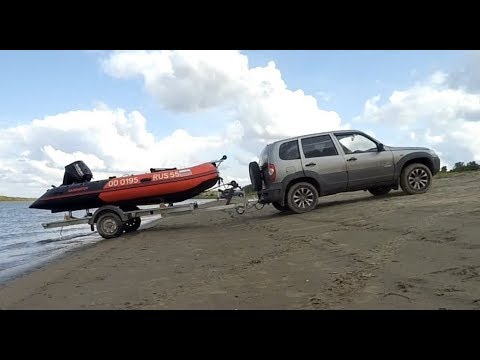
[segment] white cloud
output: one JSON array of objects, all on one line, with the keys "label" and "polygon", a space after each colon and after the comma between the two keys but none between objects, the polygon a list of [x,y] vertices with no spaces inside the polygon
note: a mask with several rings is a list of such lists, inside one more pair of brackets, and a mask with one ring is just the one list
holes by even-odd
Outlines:
[{"label": "white cloud", "polygon": [[[52,115],[10,129],[0,129],[0,193],[16,195],[37,196],[52,184],[58,185],[62,179],[65,165],[80,158],[91,167],[96,179],[114,175],[146,171],[151,167],[188,166],[216,158],[225,153],[229,158],[222,168],[223,179],[249,183],[247,163],[256,159],[265,144],[277,139],[296,135],[350,127],[337,113],[320,108],[316,98],[302,91],[289,89],[273,60],[264,66],[250,67],[247,56],[237,51],[121,51],[103,53],[102,68],[112,76],[122,79],[137,77],[143,80],[145,90],[170,112],[197,114],[214,109],[224,111],[226,118],[222,125],[209,131],[210,136],[193,136],[189,128],[178,129],[160,138],[147,131],[154,120],[145,118],[140,112],[114,109],[99,101],[93,110],[81,110]],[[480,69],[478,65],[470,64],[466,72],[455,74],[439,71],[424,80],[404,89],[395,90],[387,97],[377,94],[366,100],[363,113],[354,119],[372,130],[381,133],[390,132],[399,146],[404,133],[405,145],[423,145],[432,147],[440,154],[444,163],[452,164],[458,161],[480,160],[480,80],[480,76],[472,77],[473,69]],[[321,98],[325,93],[315,93]],[[382,139],[388,145],[388,139]]]},{"label": "white cloud", "polygon": [[380,96],[373,97],[365,102],[364,114],[358,119],[364,121],[382,122],[394,125],[415,125],[420,122],[443,126],[458,121],[473,119],[480,119],[480,98],[478,94],[472,94],[460,89],[447,88],[440,84],[432,82],[427,84],[416,85],[406,90],[393,92],[386,103],[379,105],[380,100]]},{"label": "white cloud", "polygon": [[444,142],[445,136],[443,135],[432,135],[430,129],[427,128],[426,131],[425,136],[425,140],[430,144],[436,145],[441,143]]},{"label": "white cloud", "polygon": [[106,104],[102,101],[94,101],[94,107],[98,110],[109,110],[109,108],[107,104]]},{"label": "white cloud", "polygon": [[316,98],[299,90],[289,90],[273,60],[262,67],[249,67],[247,56],[237,51],[120,51],[105,54],[102,66],[107,73],[115,77],[125,79],[135,77],[143,78],[145,89],[152,96],[166,109],[174,113],[198,113],[206,110],[217,109],[223,110],[227,116],[224,123],[217,129],[209,129],[210,136],[192,136],[187,129],[178,129],[163,138],[157,138],[146,129],[147,120],[140,112],[109,108],[107,104],[96,100],[94,110],[80,110],[48,116],[17,127],[2,130],[0,134],[0,193],[33,196],[41,194],[49,185],[61,183],[65,165],[79,159],[84,160],[92,170],[96,179],[121,174],[146,171],[151,167],[187,166],[217,158],[225,152],[229,157],[221,175],[226,179],[234,179],[243,184],[249,183],[247,163],[256,159],[264,144],[280,138],[347,127],[336,112],[320,109]]},{"label": "white cloud", "polygon": [[412,140],[415,145],[432,147],[438,152],[442,154],[441,161],[450,164],[460,161],[480,160],[480,98],[480,92],[467,89],[457,83],[454,87],[449,80],[449,73],[437,71],[422,82],[417,83],[406,89],[393,91],[386,101],[382,102],[379,94],[366,100],[362,114],[355,118],[356,121],[366,123],[375,123],[382,126],[388,126],[392,131],[392,138],[399,139],[400,133],[405,133],[403,138]]},{"label": "white cloud", "polygon": [[77,160],[83,160],[91,169],[96,180],[113,175],[120,175],[130,173],[148,172],[150,167],[175,166],[179,167],[192,165],[217,158],[227,144],[229,138],[220,136],[198,137],[190,135],[187,131],[180,129],[161,139],[157,139],[146,130],[146,120],[138,111],[126,112],[122,109],[112,110],[102,110],[94,109],[90,111],[74,111],[34,120],[30,123],[0,131],[0,194],[35,196],[42,194],[50,185],[57,185],[61,183],[65,165]]},{"label": "white cloud", "polygon": [[105,71],[112,76],[125,79],[138,76],[143,78],[145,89],[166,109],[174,113],[188,112],[193,114],[212,109],[222,110],[227,116],[223,125],[216,129],[209,129],[210,136],[192,136],[188,129],[178,129],[161,138],[157,138],[146,129],[147,120],[140,112],[109,108],[107,104],[96,100],[94,110],[79,110],[47,116],[13,128],[1,129],[0,136],[0,193],[24,196],[38,196],[52,184],[59,185],[63,176],[64,166],[75,160],[84,160],[93,171],[95,180],[113,175],[146,171],[151,167],[189,166],[197,163],[214,159],[225,153],[229,156],[222,176],[226,179],[234,179],[244,184],[249,183],[247,163],[256,159],[263,146],[270,141],[299,134],[344,128],[337,113],[320,109],[315,97],[306,94],[301,90],[291,91],[273,61],[262,67],[249,67],[247,56],[237,51],[121,51],[104,54],[102,65]]},{"label": "white cloud", "polygon": [[441,85],[445,83],[448,77],[448,74],[444,72],[440,71],[435,71],[430,77],[430,83],[434,85]]},{"label": "white cloud", "polygon": [[316,98],[299,90],[293,91],[288,88],[274,62],[270,61],[265,67],[249,68],[247,56],[237,51],[121,51],[112,53],[103,61],[103,67],[108,74],[120,78],[142,77],[147,91],[153,96],[168,110],[179,112],[194,112],[217,107],[224,107],[233,111],[233,117],[229,120],[235,123],[235,132],[240,138],[247,137],[250,142],[258,144],[288,136],[342,128],[341,120],[337,112],[320,110]]},{"label": "white cloud", "polygon": [[463,122],[458,128],[452,128],[450,132],[450,136],[452,140],[460,144],[462,144],[471,151],[472,157],[468,159],[458,158],[457,157],[456,161],[463,161],[467,162],[473,160],[480,161],[480,121],[475,122],[471,121],[467,122]]},{"label": "white cloud", "polygon": [[105,167],[104,161],[100,159],[96,156],[92,154],[86,154],[82,152],[78,151],[70,154],[63,151],[54,149],[51,145],[46,145],[41,148],[41,150],[52,163],[56,167],[60,166],[64,166],[77,160],[77,159],[81,159],[85,162],[89,164],[89,166],[97,169],[100,168],[104,169]]},{"label": "white cloud", "polygon": [[325,102],[329,102],[331,99],[331,95],[329,93],[322,91],[317,91],[316,94],[321,100]]}]

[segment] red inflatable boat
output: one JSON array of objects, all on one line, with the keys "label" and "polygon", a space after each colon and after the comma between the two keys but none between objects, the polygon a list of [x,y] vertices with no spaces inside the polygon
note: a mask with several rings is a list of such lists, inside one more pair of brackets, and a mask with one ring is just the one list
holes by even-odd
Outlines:
[{"label": "red inflatable boat", "polygon": [[164,203],[175,203],[190,199],[198,195],[202,192],[214,186],[219,180],[218,164],[225,160],[225,155],[221,160],[206,163],[184,169],[170,168],[151,168],[149,173],[111,178],[92,182],[92,174],[89,168],[81,161],[77,161],[65,167],[65,173],[62,185],[49,190],[32,204],[29,208],[49,210],[53,213],[57,212],[99,208],[104,205],[116,205],[127,211],[134,208],[138,205],[144,205]]}]

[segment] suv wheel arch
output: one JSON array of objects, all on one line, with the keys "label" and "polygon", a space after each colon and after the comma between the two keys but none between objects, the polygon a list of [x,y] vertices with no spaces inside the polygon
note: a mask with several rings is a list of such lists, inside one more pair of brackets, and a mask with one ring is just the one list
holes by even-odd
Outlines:
[{"label": "suv wheel arch", "polygon": [[412,153],[407,155],[397,162],[396,166],[395,175],[396,179],[400,179],[401,174],[406,167],[414,163],[419,163],[423,164],[428,167],[432,174],[434,169],[434,164],[432,159],[430,155],[422,152],[417,153]]}]

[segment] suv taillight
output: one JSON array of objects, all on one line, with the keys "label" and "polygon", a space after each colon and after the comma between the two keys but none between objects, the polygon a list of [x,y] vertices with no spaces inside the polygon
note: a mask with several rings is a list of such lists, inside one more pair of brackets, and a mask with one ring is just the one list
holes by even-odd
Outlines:
[{"label": "suv taillight", "polygon": [[274,182],[276,175],[275,165],[273,163],[269,163],[268,166],[268,171],[269,179]]}]

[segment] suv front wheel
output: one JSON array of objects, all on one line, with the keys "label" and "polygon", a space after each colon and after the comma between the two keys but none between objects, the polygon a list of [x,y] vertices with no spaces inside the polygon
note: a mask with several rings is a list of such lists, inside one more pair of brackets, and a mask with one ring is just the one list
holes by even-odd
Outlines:
[{"label": "suv front wheel", "polygon": [[305,182],[301,182],[293,185],[289,190],[287,196],[287,202],[288,206],[293,212],[298,213],[304,213],[310,211],[316,207],[318,200],[318,193],[316,189],[312,184]]},{"label": "suv front wheel", "polygon": [[432,174],[430,170],[426,165],[419,163],[415,163],[409,165],[403,169],[400,178],[400,186],[404,192],[411,195],[416,194],[421,194],[426,192],[430,188],[432,181]]}]

